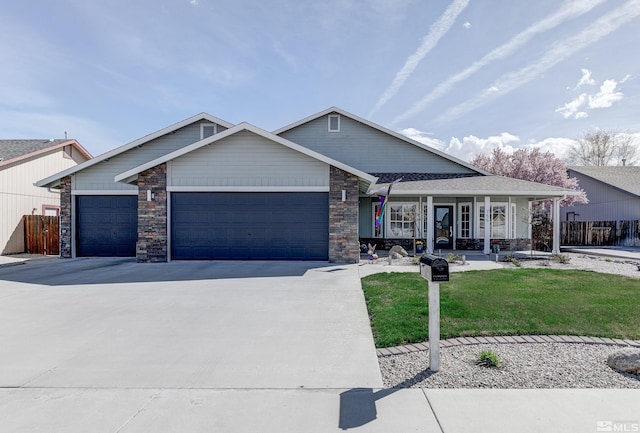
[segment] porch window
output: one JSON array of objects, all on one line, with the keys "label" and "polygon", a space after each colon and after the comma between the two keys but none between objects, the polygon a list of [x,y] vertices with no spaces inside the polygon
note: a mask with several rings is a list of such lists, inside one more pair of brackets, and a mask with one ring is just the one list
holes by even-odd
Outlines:
[{"label": "porch window", "polygon": [[388,203],[388,233],[391,238],[411,238],[415,236],[416,216],[416,204],[394,204]]},{"label": "porch window", "polygon": [[[506,239],[510,239],[515,237],[515,204],[512,204],[510,209],[511,211],[508,215],[506,210],[510,208],[507,203],[496,202],[491,205],[491,211],[490,215],[491,221],[491,238]],[[485,208],[483,204],[478,204],[478,228],[479,228],[477,237],[484,238],[485,222]]]},{"label": "porch window", "polygon": [[458,210],[460,224],[459,227],[459,238],[471,238],[471,215],[470,211],[471,205],[470,203],[460,203],[459,206],[459,212]]}]

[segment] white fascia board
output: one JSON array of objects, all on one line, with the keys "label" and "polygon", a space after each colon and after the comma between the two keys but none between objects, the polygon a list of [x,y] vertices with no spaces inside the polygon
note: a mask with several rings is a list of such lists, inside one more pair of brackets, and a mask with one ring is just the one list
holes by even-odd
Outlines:
[{"label": "white fascia board", "polygon": [[120,146],[94,158],[77,165],[37,182],[35,186],[47,186],[51,183],[61,179],[66,176],[70,175],[108,159],[167,134],[203,119],[231,128],[233,124],[203,112],[191,117],[161,129],[124,145]]},{"label": "white fascia board", "polygon": [[577,193],[574,191],[544,192],[538,191],[519,191],[497,190],[488,190],[484,191],[472,190],[433,191],[417,190],[396,190],[392,189],[390,195],[393,196],[426,196],[445,196],[449,197],[462,196],[509,196],[532,197],[540,199],[559,197],[563,197]]},{"label": "white fascia board", "polygon": [[399,133],[367,120],[334,106],[286,126],[272,132],[277,135],[306,123],[334,112],[347,117],[399,139],[414,145],[422,149],[433,153],[436,155],[456,163],[476,172],[486,175],[491,174],[466,162],[405,136]]},{"label": "white fascia board", "polygon": [[137,189],[135,190],[72,190],[71,193],[72,196],[81,195],[138,195]]},{"label": "white fascia board", "polygon": [[299,187],[293,186],[167,186],[167,192],[329,192],[329,186],[303,186]]},{"label": "white fascia board", "polygon": [[250,124],[246,122],[241,123],[218,134],[211,136],[166,155],[131,169],[114,177],[116,182],[125,182],[143,171],[163,163],[177,158],[204,146],[212,144],[229,136],[244,130],[251,132],[320,161],[336,167],[353,174],[364,180],[374,184],[377,180],[376,177],[318,153]]}]

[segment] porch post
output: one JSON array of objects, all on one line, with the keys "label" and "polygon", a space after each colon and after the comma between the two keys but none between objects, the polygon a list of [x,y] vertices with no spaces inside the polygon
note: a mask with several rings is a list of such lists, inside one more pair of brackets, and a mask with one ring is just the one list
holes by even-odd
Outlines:
[{"label": "porch post", "polygon": [[427,196],[427,221],[426,246],[427,252],[433,254],[434,250],[434,233],[433,196]]},{"label": "porch post", "polygon": [[484,201],[484,248],[483,250],[484,254],[488,254],[491,252],[490,245],[491,223],[491,205],[489,196],[485,196]]},{"label": "porch post", "polygon": [[560,254],[560,198],[554,198],[553,201],[553,243],[552,254]]}]

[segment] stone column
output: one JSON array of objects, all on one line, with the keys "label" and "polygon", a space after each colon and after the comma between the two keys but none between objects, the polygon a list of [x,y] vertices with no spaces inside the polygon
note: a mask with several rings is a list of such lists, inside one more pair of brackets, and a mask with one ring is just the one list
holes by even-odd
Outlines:
[{"label": "stone column", "polygon": [[138,175],[138,238],[136,246],[136,255],[138,262],[166,262],[168,258],[167,212],[166,163],[144,171]]},{"label": "stone column", "polygon": [[329,261],[340,263],[358,263],[360,258],[358,228],[359,224],[358,216],[359,200],[358,177],[338,168],[330,166],[329,216]]},{"label": "stone column", "polygon": [[71,183],[71,176],[66,176],[60,180],[61,191],[60,195],[59,236],[59,254],[61,258],[72,258],[72,206]]}]

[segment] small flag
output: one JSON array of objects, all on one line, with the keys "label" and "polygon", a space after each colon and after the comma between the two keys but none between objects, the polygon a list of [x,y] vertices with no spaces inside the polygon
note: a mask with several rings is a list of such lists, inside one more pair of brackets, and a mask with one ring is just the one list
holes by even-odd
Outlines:
[{"label": "small flag", "polygon": [[391,191],[392,186],[402,180],[402,178],[400,178],[390,183],[387,187],[379,189],[376,193],[378,196],[380,204],[376,213],[375,220],[375,226],[380,227],[382,223],[385,209],[387,204],[389,200],[389,195]]}]

